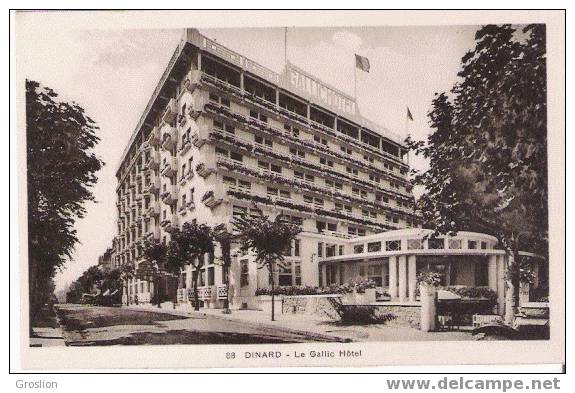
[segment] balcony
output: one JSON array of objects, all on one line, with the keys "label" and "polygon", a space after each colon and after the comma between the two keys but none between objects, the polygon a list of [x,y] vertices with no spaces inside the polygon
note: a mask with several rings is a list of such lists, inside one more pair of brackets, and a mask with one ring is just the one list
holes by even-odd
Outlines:
[{"label": "balcony", "polygon": [[157,146],[160,142],[160,130],[158,127],[154,127],[150,133],[149,137],[148,135],[147,143],[151,146]]},{"label": "balcony", "polygon": [[174,229],[174,225],[170,220],[166,219],[166,220],[161,221],[160,225],[164,231],[168,232]]},{"label": "balcony", "polygon": [[172,98],[168,103],[161,116],[162,121],[173,126],[177,116],[177,109],[176,100]]},{"label": "balcony", "polygon": [[156,177],[146,186],[145,190],[150,193],[153,194],[157,194],[159,190],[160,186],[160,179],[157,177]]},{"label": "balcony", "polygon": [[193,95],[192,100],[189,104],[188,109],[188,114],[192,119],[197,120],[200,115],[204,112],[204,108],[207,102],[207,95],[203,92],[197,92]]},{"label": "balcony", "polygon": [[175,128],[171,127],[164,127],[162,130],[162,148],[165,150],[171,150],[176,146],[177,142],[177,131]]},{"label": "balcony", "polygon": [[184,83],[185,88],[189,91],[192,92],[198,87],[201,85],[201,80],[202,72],[198,70],[192,70],[187,74],[186,79]]},{"label": "balcony", "polygon": [[188,139],[186,139],[182,141],[182,144],[179,150],[179,154],[183,155],[188,151],[190,150],[191,146],[191,141]]},{"label": "balcony", "polygon": [[215,169],[214,168],[210,168],[207,164],[203,163],[199,163],[196,167],[196,173],[200,176],[204,178],[208,177],[208,176],[214,172],[215,172]]},{"label": "balcony", "polygon": [[194,172],[190,169],[189,169],[180,177],[179,182],[180,185],[184,185],[187,181],[193,179],[194,175]]},{"label": "balcony", "polygon": [[159,152],[155,151],[153,151],[150,155],[150,156],[146,162],[145,166],[150,169],[152,170],[156,170],[159,168],[160,162],[160,156]]},{"label": "balcony", "polygon": [[222,203],[223,199],[224,198],[215,195],[214,191],[209,190],[211,191],[208,191],[203,195],[201,200],[204,205],[210,208],[213,208],[217,206]]},{"label": "balcony", "polygon": [[166,191],[161,194],[161,198],[164,203],[170,205],[175,205],[177,202],[177,196],[176,189],[177,188],[173,187],[172,188],[167,191]]},{"label": "balcony", "polygon": [[165,159],[162,165],[161,174],[163,176],[169,177],[173,177],[177,175],[177,161],[174,157],[170,159]]},{"label": "balcony", "polygon": [[146,211],[147,214],[152,217],[156,217],[159,216],[160,212],[160,209],[158,205],[154,204],[154,205],[149,206],[147,210]]}]

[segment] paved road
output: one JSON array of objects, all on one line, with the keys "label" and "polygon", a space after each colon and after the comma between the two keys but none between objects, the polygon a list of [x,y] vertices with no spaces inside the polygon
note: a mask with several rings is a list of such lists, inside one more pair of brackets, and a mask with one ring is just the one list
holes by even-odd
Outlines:
[{"label": "paved road", "polygon": [[121,308],[80,305],[59,305],[56,310],[63,327],[66,345],[75,346],[166,344],[220,344],[291,343],[329,341],[301,333],[260,326],[243,322],[226,320],[210,315],[201,315],[183,316],[145,310],[137,310]]}]

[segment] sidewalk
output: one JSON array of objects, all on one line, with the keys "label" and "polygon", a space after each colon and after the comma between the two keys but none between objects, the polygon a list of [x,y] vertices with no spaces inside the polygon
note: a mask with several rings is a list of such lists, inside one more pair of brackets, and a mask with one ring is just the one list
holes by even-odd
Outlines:
[{"label": "sidewalk", "polygon": [[332,328],[331,321],[327,320],[314,319],[303,315],[296,315],[276,314],[275,321],[271,322],[271,315],[267,312],[256,310],[232,310],[232,314],[224,314],[222,309],[200,309],[200,311],[165,308],[160,308],[150,305],[130,305],[129,309],[163,312],[183,316],[192,316],[196,315],[205,316],[209,316],[220,319],[239,322],[262,329],[273,329],[283,331],[289,333],[309,336],[314,337],[321,341],[327,340],[332,341],[348,342],[355,341],[352,334],[341,334],[346,332],[331,331]]}]

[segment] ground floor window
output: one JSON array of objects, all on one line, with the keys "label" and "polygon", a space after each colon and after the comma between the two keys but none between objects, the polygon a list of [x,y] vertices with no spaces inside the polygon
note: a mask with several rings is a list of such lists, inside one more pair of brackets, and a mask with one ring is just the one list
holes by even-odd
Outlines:
[{"label": "ground floor window", "polygon": [[332,265],[326,265],[326,285],[332,285],[336,284],[336,266]]},{"label": "ground floor window", "polygon": [[368,266],[368,270],[367,272],[368,278],[376,283],[376,286],[382,286],[382,265],[378,264],[379,265],[372,265]]},{"label": "ground floor window", "polygon": [[245,287],[249,285],[249,269],[248,262],[247,260],[243,260],[241,261],[240,262],[241,269],[240,278],[240,285],[241,287]]},{"label": "ground floor window", "polygon": [[207,285],[214,285],[215,281],[215,274],[214,267],[209,267],[207,270],[208,275],[207,280]]},{"label": "ground floor window", "polygon": [[301,262],[285,262],[285,266],[278,269],[278,286],[290,286],[294,285],[298,286],[302,284],[301,277]]}]

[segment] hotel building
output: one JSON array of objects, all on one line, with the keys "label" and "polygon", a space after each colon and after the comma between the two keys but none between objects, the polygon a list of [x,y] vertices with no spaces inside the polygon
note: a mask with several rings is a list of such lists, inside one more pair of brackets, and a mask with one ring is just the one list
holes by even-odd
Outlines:
[{"label": "hotel building", "polygon": [[[289,63],[280,75],[202,35],[196,29],[186,29],[143,114],[123,154],[117,173],[117,235],[114,240],[114,267],[131,261],[137,266],[142,259],[143,240],[149,237],[168,243],[171,229],[193,220],[213,226],[224,223],[229,225],[235,216],[245,213],[275,215],[280,213],[303,229],[286,259],[290,267],[278,271],[276,284],[321,286],[344,282],[357,276],[370,277],[393,296],[403,300],[414,300],[416,270],[435,261],[439,245],[425,240],[413,204],[413,198],[408,180],[407,149],[393,133],[363,118],[353,98]],[[207,257],[200,275],[200,296],[205,307],[222,307],[229,279],[232,307],[255,307],[255,289],[269,286],[267,272],[257,267],[251,256],[234,252],[234,260],[229,276],[225,276],[217,256]],[[485,235],[465,235],[456,253],[458,257],[474,254],[451,273],[452,283],[460,282],[489,285],[497,289],[499,266],[491,256],[496,240]],[[178,278],[165,275],[158,290],[167,298],[177,298],[179,303],[187,303],[192,299],[191,266]],[[149,302],[154,289],[150,281],[132,279],[123,300]],[[441,268],[457,264],[453,258]],[[443,247],[457,243],[445,239]]]}]

